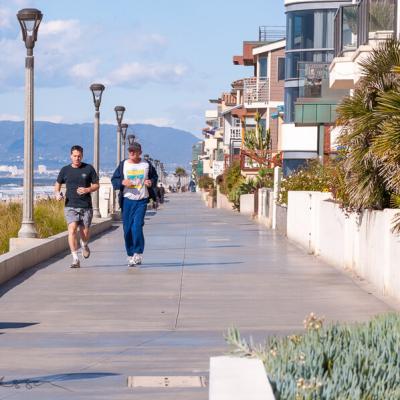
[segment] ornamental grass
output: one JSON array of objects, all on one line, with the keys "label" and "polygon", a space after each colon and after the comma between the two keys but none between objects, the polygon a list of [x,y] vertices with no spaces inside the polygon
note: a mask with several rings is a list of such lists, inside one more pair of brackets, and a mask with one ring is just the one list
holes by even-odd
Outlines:
[{"label": "ornamental grass", "polygon": [[[64,203],[51,199],[39,200],[35,202],[34,209],[34,213],[35,223],[39,238],[45,238],[67,230],[67,226],[64,217],[63,211]],[[9,242],[10,238],[18,236],[18,232],[21,226],[22,216],[22,203],[10,202],[12,203],[0,203],[0,255],[9,251]]]}]

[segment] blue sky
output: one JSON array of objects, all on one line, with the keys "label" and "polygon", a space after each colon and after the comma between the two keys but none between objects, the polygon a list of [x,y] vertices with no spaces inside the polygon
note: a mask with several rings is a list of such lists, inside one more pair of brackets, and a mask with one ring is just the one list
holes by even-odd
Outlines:
[{"label": "blue sky", "polygon": [[101,108],[101,122],[114,123],[114,105],[123,105],[127,108],[125,121],[129,123],[151,123],[161,126],[171,126],[190,131],[198,136],[204,124],[204,110],[210,107],[208,99],[218,97],[222,91],[229,90],[232,80],[252,75],[251,68],[232,65],[232,56],[241,54],[243,40],[257,40],[259,25],[285,25],[283,0],[251,0],[246,2],[237,0],[154,0],[148,1],[123,0],[0,0],[0,120],[21,120],[24,112],[24,47],[15,15],[20,8],[33,7],[40,9],[44,16],[35,50],[35,119],[57,122],[76,123],[92,121],[94,110],[88,87],[94,82],[100,82],[106,85]]}]

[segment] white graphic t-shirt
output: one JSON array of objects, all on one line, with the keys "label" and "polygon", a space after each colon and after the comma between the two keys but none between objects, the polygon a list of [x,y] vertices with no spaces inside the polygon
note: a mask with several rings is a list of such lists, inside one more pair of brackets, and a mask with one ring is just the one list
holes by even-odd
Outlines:
[{"label": "white graphic t-shirt", "polygon": [[124,179],[128,179],[131,181],[131,185],[124,187],[123,196],[131,200],[140,200],[149,197],[147,188],[143,182],[148,179],[149,168],[149,164],[146,162],[135,163],[131,163],[126,160],[124,163],[123,174],[124,172]]}]

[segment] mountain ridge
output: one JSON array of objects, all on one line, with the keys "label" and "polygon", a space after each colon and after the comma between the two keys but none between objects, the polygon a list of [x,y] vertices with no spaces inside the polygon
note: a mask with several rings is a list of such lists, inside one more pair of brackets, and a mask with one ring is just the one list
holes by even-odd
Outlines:
[{"label": "mountain ridge", "polygon": [[[84,148],[84,161],[91,163],[93,159],[93,123],[76,123],[68,124],[43,121],[35,121],[34,154],[35,166],[43,164],[50,168],[58,168],[69,162],[70,146],[78,144]],[[143,153],[148,154],[154,159],[158,159],[163,162],[168,170],[174,170],[175,166],[182,166],[188,169],[191,158],[192,145],[200,139],[189,132],[171,127],[160,127],[149,124],[133,124],[128,127],[127,135],[134,134],[142,146]],[[0,164],[23,166],[23,140],[24,122],[0,121]],[[100,169],[109,169],[115,167],[116,159],[117,127],[112,124],[100,124]]]}]

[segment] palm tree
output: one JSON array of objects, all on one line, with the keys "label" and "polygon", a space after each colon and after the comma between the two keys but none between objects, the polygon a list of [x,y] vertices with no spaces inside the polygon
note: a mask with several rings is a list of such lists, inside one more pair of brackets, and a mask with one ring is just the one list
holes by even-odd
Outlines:
[{"label": "palm tree", "polygon": [[246,155],[251,159],[251,163],[253,160],[262,165],[267,163],[270,161],[271,157],[270,151],[271,147],[271,136],[269,128],[265,132],[264,127],[261,123],[261,116],[258,111],[255,116],[255,120],[256,124],[255,129],[251,129],[247,130],[245,135],[244,142],[245,150],[242,152]]},{"label": "palm tree", "polygon": [[343,154],[339,161],[339,167],[343,170],[347,197],[344,205],[353,210],[360,211],[367,208],[380,209],[390,206],[393,196],[399,195],[399,153],[395,153],[395,141],[400,146],[397,130],[393,124],[397,123],[399,128],[400,122],[392,107],[399,107],[400,97],[400,75],[395,73],[393,68],[400,65],[400,42],[395,40],[389,40],[374,50],[368,58],[361,63],[362,77],[356,87],[352,96],[346,97],[338,107],[338,123],[344,127],[338,141],[343,150]]},{"label": "palm tree", "polygon": [[175,171],[175,175],[179,177],[182,177],[187,176],[186,170],[182,167],[177,167]]}]

